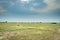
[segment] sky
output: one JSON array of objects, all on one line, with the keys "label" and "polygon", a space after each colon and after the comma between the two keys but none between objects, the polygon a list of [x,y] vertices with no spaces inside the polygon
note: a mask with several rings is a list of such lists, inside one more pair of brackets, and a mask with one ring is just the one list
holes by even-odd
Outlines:
[{"label": "sky", "polygon": [[60,22],[60,0],[0,0],[0,22],[8,21],[9,22]]}]

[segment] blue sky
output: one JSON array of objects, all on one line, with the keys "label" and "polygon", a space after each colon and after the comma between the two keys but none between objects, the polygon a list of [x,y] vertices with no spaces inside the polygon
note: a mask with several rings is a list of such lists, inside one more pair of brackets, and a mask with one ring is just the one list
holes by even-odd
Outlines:
[{"label": "blue sky", "polygon": [[13,22],[60,22],[60,0],[0,0],[0,22],[4,21]]}]

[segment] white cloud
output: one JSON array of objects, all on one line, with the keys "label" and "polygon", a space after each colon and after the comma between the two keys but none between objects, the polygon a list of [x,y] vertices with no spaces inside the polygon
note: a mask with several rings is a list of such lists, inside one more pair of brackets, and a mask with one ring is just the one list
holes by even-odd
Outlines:
[{"label": "white cloud", "polygon": [[32,7],[30,10],[33,9],[32,11],[39,12],[46,12],[51,11],[56,9],[60,9],[60,4],[56,1],[58,0],[44,0],[43,2],[47,4],[47,7],[42,9],[39,9],[39,10]]},{"label": "white cloud", "polygon": [[21,3],[29,3],[31,1],[29,0],[20,0]]},{"label": "white cloud", "polygon": [[33,3],[32,6],[38,6],[40,4],[38,3]]},{"label": "white cloud", "polygon": [[49,10],[54,9],[60,8],[60,4],[56,2],[58,0],[44,0],[44,2],[48,5],[47,8],[48,10],[51,9]]},{"label": "white cloud", "polygon": [[2,7],[0,7],[0,13],[3,13],[7,11],[8,10],[6,10]]}]

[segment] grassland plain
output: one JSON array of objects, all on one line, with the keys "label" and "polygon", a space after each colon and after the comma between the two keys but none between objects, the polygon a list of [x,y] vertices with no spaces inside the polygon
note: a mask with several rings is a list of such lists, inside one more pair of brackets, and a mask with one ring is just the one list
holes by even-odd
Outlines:
[{"label": "grassland plain", "polygon": [[57,23],[57,24],[43,23],[0,23],[0,40],[60,40],[60,24]]}]

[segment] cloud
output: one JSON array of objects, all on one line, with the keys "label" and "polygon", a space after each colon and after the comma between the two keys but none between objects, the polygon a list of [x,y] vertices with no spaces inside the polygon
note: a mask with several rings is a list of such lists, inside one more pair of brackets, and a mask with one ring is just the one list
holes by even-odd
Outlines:
[{"label": "cloud", "polygon": [[32,6],[38,6],[40,4],[38,3],[33,3]]},{"label": "cloud", "polygon": [[60,8],[60,4],[56,2],[58,0],[44,0],[44,2],[48,5],[47,8],[49,10],[53,9],[52,10],[59,8]]},{"label": "cloud", "polygon": [[26,4],[24,3],[28,3],[32,0],[20,0],[21,3]]},{"label": "cloud", "polygon": [[44,0],[43,2],[47,4],[47,7],[42,9],[36,9],[32,7],[30,8],[29,9],[36,12],[46,12],[58,9],[60,9],[60,5],[59,0]]},{"label": "cloud", "polygon": [[0,13],[3,13],[7,11],[8,10],[6,10],[2,7],[0,7]]}]

